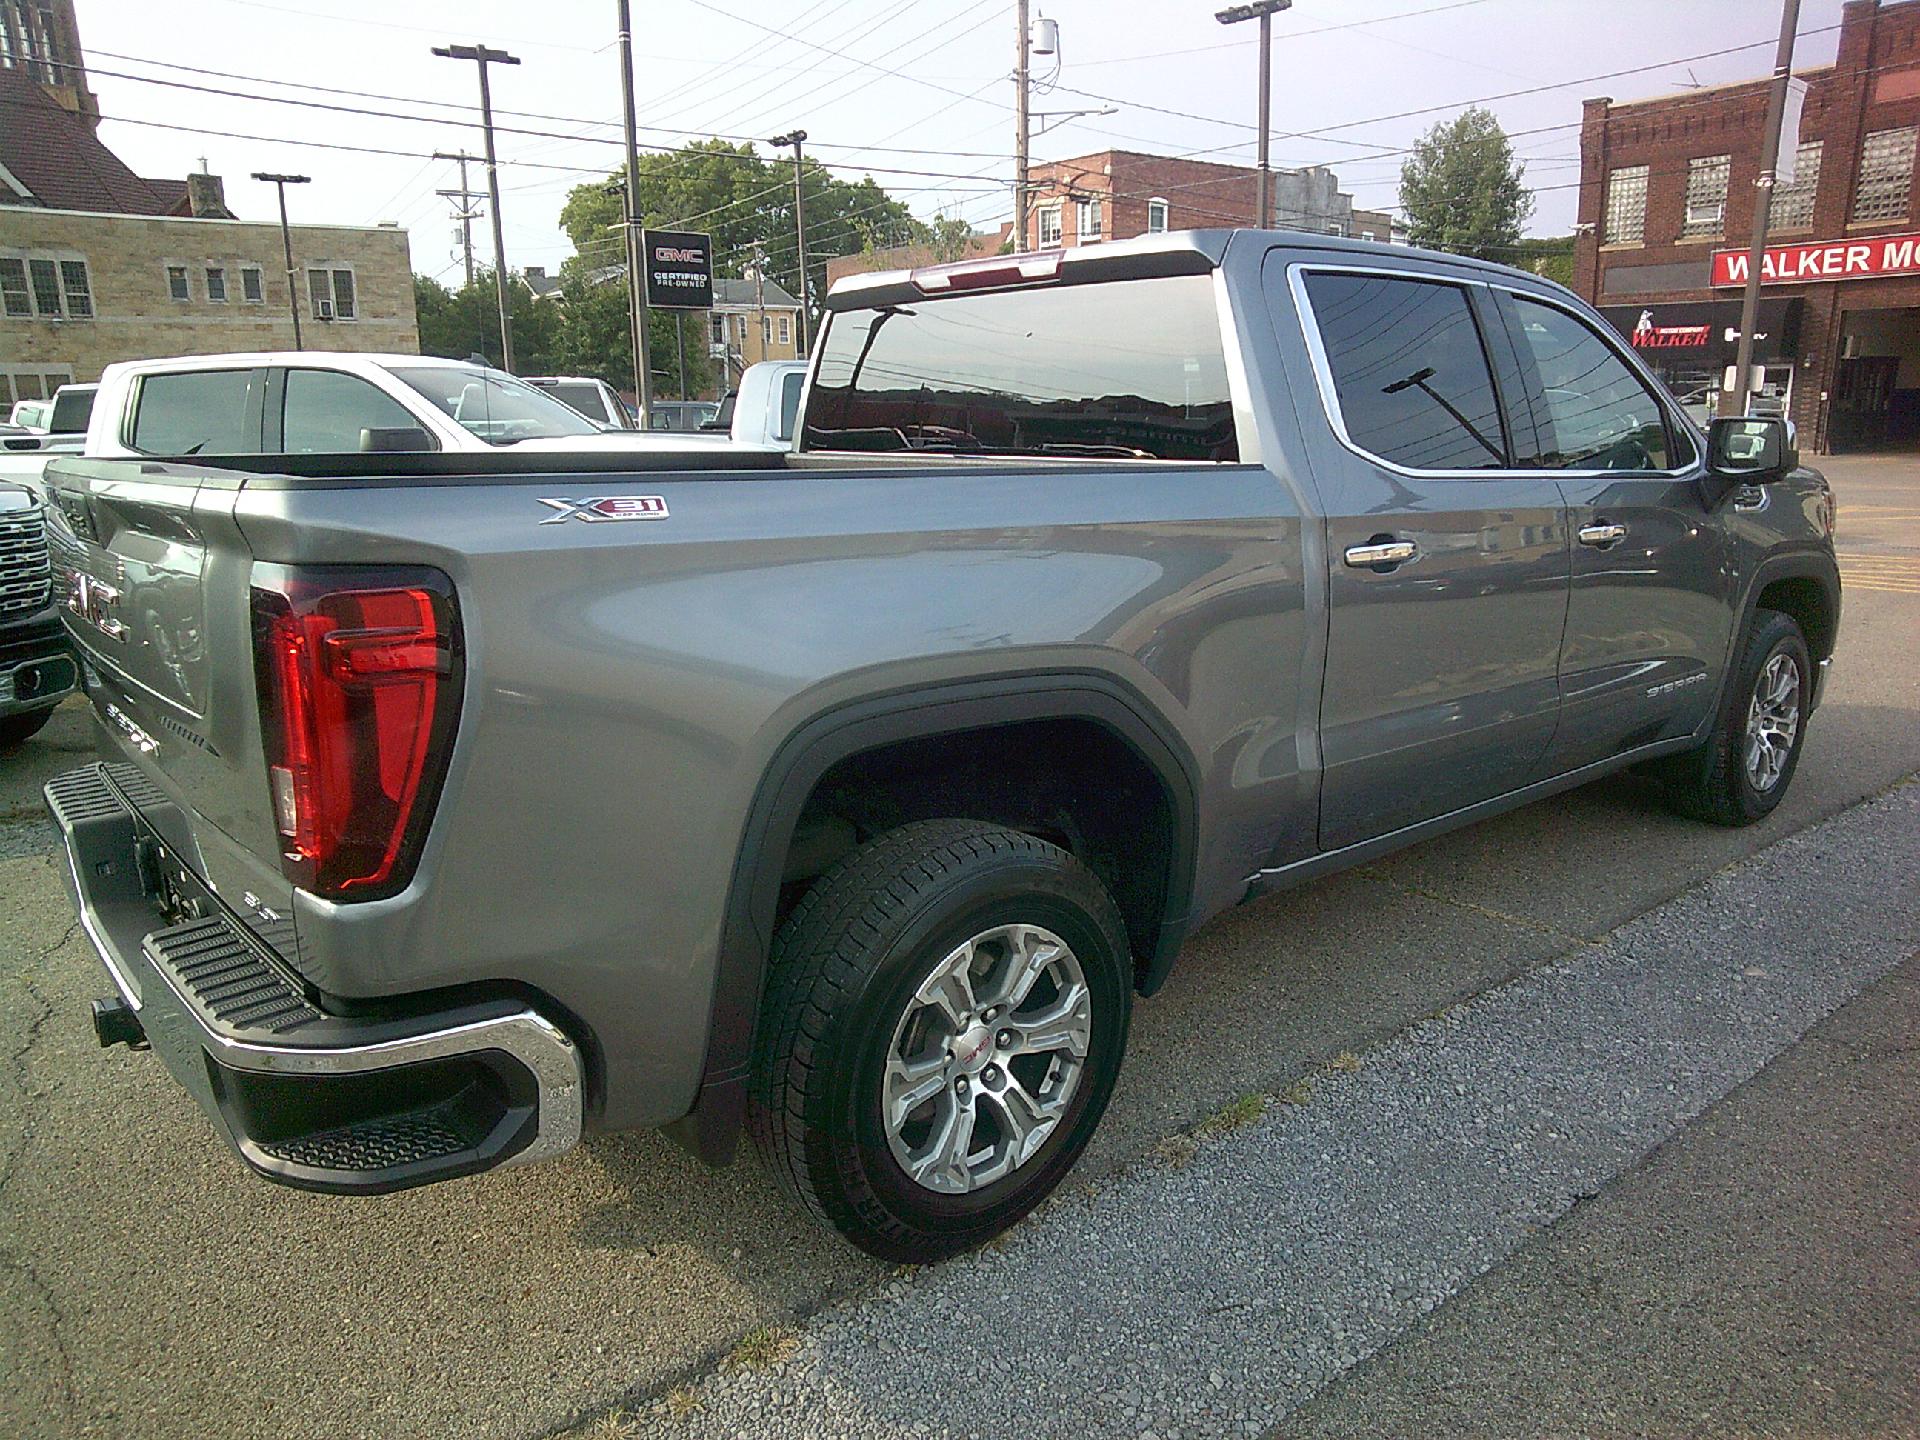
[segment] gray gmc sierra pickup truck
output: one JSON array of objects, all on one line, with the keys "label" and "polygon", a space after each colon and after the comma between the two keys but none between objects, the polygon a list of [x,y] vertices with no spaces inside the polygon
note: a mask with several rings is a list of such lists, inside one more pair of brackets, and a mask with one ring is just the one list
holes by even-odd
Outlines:
[{"label": "gray gmc sierra pickup truck", "polygon": [[[106,758],[48,785],[82,921],[114,984],[94,1012],[102,1042],[149,1043],[255,1172],[308,1189],[376,1193],[557,1154],[592,1132],[661,1125],[716,1162],[750,1131],[773,1172],[818,1216],[876,1255],[922,1261],[986,1239],[1035,1205],[1074,1163],[1110,1097],[1135,999],[1162,986],[1188,933],[1225,907],[1631,765],[1657,770],[1686,811],[1728,825],[1765,816],[1788,786],[1834,645],[1840,606],[1829,486],[1799,464],[1784,420],[1735,418],[1699,432],[1593,311],[1547,280],[1466,259],[1300,234],[1221,230],[854,278],[830,296],[793,454],[231,456],[58,461],[49,470],[54,556]],[[262,371],[246,396],[270,420],[286,383]]]}]

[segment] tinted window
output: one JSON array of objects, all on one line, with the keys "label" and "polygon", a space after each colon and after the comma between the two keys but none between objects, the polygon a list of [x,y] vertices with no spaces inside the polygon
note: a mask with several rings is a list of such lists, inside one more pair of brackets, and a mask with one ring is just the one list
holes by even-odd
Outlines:
[{"label": "tinted window", "polygon": [[774,437],[781,440],[790,440],[793,435],[805,378],[805,371],[793,371],[781,377],[779,415]]},{"label": "tinted window", "polygon": [[509,444],[522,439],[595,435],[599,429],[577,411],[504,372],[473,368],[410,366],[392,369],[391,374],[421,394],[467,430],[492,444]]},{"label": "tinted window", "polygon": [[1305,282],[1347,433],[1354,444],[1374,455],[1415,470],[1468,470],[1506,467],[1506,449],[1490,370],[1465,291],[1452,285],[1360,275],[1310,274]]},{"label": "tinted window", "polygon": [[290,454],[358,452],[361,448],[363,429],[421,428],[417,418],[365,379],[337,372],[295,369],[287,371],[283,412],[283,449]]},{"label": "tinted window", "polygon": [[67,434],[84,432],[88,427],[96,389],[91,385],[83,387],[66,386],[55,394],[48,428],[53,432]]},{"label": "tinted window", "polygon": [[148,455],[255,454],[259,449],[258,417],[251,414],[250,395],[259,381],[258,372],[238,369],[148,375],[141,380],[131,447]]},{"label": "tinted window", "polygon": [[1661,408],[1636,374],[1585,322],[1555,307],[1516,296],[1515,305],[1526,344],[1524,355],[1536,364],[1547,407],[1540,438],[1541,458],[1533,463],[1554,468],[1605,469],[1666,469],[1672,454]]},{"label": "tinted window", "polygon": [[1142,456],[1194,460],[1235,460],[1238,452],[1211,276],[1195,275],[959,296],[834,314],[828,326],[806,412],[804,437],[807,448],[954,453]]},{"label": "tinted window", "polygon": [[607,414],[601,393],[597,386],[581,383],[544,384],[539,387],[589,419],[598,422],[611,422],[614,418]]}]

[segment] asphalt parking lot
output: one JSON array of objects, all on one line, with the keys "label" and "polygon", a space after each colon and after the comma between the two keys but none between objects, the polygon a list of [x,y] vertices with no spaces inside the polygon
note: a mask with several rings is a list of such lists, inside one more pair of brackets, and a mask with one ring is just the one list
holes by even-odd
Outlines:
[{"label": "asphalt parking lot", "polygon": [[[63,895],[36,797],[45,778],[86,758],[85,715],[70,706],[39,739],[0,762],[0,1039],[7,1057],[0,1120],[0,1433],[22,1436],[542,1435],[621,1405],[699,1406],[746,1335],[796,1328],[803,1358],[868,1322],[875,1307],[938,1298],[939,1270],[903,1281],[812,1227],[783,1201],[751,1161],[714,1173],[652,1134],[599,1140],[556,1163],[374,1200],[315,1197],[267,1187],[245,1175],[150,1056],[95,1048],[85,1003],[105,987]],[[1821,909],[1823,867],[1845,869],[1853,910],[1820,932],[1837,979],[1769,1001],[1764,1045],[1732,1027],[1700,1067],[1718,1077],[1644,1135],[1648,1145],[1708,1134],[1734,1086],[1767,1087],[1775,1065],[1806,1064],[1799,1037],[1845,1002],[1856,1033],[1869,1033],[1912,930],[1875,926],[1873,866],[1920,865],[1914,810],[1896,797],[1841,816],[1920,771],[1920,459],[1832,461],[1847,604],[1835,672],[1786,804],[1748,831],[1714,831],[1670,816],[1630,779],[1599,784],[1226,916],[1192,941],[1166,991],[1138,1009],[1127,1067],[1106,1124],[1063,1197],[1014,1237],[1007,1253],[1050,1255],[1048,1235],[1123,1191],[1153,1203],[1247,1158],[1276,1115],[1187,1167],[1167,1161],[1169,1141],[1253,1092],[1277,1095],[1347,1054],[1366,1063],[1343,1082],[1356,1115],[1405,1100],[1388,1062],[1424,1018],[1449,1010],[1495,1022],[1514,998],[1541,994],[1641,925],[1660,936],[1682,915],[1689,953],[1737,955],[1761,926],[1753,908],[1695,903],[1727,867],[1749,887],[1783,865],[1798,912]],[[1400,1346],[1421,1343],[1461,1364],[1475,1337],[1536,1335],[1553,1322],[1496,1288],[1525,1263],[1552,1266],[1544,1245],[1592,1243],[1597,1221],[1544,1204],[1516,1208],[1535,1229],[1474,1266],[1418,1256],[1409,1330],[1352,1331],[1333,1344],[1331,1312],[1289,1322],[1310,1331],[1298,1381],[1220,1374],[1237,1433],[1257,1433],[1300,1404],[1349,1404],[1357,1428],[1406,1432],[1395,1398],[1443,1384]],[[1642,1144],[1555,1179],[1553,1185],[1647,1184]],[[1085,1414],[1086,1433],[1139,1433],[1157,1423],[1142,1395],[1133,1409]],[[1899,1083],[1857,1091],[1891,1126],[1912,1124]],[[1790,1150],[1795,1125],[1821,1130],[1822,1112],[1774,1108],[1771,1127]],[[1645,1257],[1653,1287],[1688,1247]],[[1795,849],[1760,854],[1830,820]],[[1747,1072],[1707,1060],[1747,1054]],[[1676,1233],[1711,1218],[1682,1210]]]}]

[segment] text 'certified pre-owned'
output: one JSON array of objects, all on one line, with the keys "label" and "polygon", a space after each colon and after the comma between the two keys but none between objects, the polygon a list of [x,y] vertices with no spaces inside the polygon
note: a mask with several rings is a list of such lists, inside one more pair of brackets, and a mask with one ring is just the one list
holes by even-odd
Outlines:
[{"label": "text 'certified pre-owned'", "polygon": [[666,519],[669,513],[664,497],[655,495],[601,497],[584,499],[550,498],[542,497],[538,502],[559,512],[542,520],[540,524],[556,524],[575,518],[590,522]]}]

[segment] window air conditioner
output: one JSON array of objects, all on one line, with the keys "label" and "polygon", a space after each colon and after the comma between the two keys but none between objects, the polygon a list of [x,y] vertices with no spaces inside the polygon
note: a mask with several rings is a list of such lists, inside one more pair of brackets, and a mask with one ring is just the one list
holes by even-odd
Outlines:
[{"label": "window air conditioner", "polygon": [[334,317],[334,306],[332,301],[327,299],[320,299],[315,302],[317,318],[326,321],[331,321]]}]

